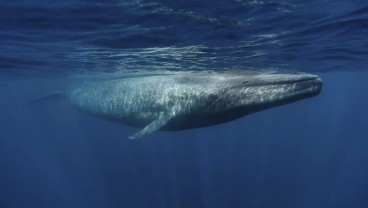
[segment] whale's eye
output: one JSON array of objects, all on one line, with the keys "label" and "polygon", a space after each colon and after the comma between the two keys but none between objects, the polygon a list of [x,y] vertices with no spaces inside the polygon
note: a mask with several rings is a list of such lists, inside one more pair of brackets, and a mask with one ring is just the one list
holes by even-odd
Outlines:
[{"label": "whale's eye", "polygon": [[210,94],[207,99],[207,100],[206,104],[207,102],[207,107],[209,107],[214,104],[215,104],[216,101],[219,100],[219,96],[215,94]]},{"label": "whale's eye", "polygon": [[212,101],[211,102],[219,98],[219,96],[215,94],[211,94],[208,96],[208,100]]}]

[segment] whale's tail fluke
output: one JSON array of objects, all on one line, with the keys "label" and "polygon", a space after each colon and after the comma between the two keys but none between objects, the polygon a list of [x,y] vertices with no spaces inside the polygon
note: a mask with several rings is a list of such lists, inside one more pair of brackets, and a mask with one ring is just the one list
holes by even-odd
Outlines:
[{"label": "whale's tail fluke", "polygon": [[51,101],[56,101],[65,99],[65,94],[61,92],[55,92],[53,93],[36,98],[24,103],[24,105],[30,105],[40,103]]}]

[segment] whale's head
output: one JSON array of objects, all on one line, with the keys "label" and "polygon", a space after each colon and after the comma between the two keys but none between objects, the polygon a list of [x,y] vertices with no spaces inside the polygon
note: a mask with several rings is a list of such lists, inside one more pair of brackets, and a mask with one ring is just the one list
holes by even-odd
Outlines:
[{"label": "whale's head", "polygon": [[309,74],[274,74],[257,74],[235,77],[228,81],[230,86],[224,94],[222,101],[225,101],[227,114],[230,110],[235,114],[234,116],[242,114],[242,115],[251,113],[265,109],[289,103],[314,96],[320,93],[322,86],[322,81],[318,76]]}]

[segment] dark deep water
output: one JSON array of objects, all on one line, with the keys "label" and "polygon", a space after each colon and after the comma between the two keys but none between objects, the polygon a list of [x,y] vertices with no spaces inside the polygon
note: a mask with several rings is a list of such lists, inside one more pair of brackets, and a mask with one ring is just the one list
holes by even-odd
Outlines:
[{"label": "dark deep water", "polygon": [[[363,0],[261,1],[224,0],[220,1],[141,1],[137,0],[117,1],[51,1],[1,0],[0,6],[0,207],[209,207],[266,207],[275,208],[344,207],[368,208],[368,38],[368,2]],[[149,137],[133,141],[127,139],[136,129],[105,121],[73,110],[69,105],[57,102],[38,105],[31,108],[22,105],[25,101],[60,88],[67,82],[83,79],[106,79],[152,73],[166,73],[170,71],[228,71],[245,69],[287,71],[302,71],[317,74],[325,81],[322,93],[316,97],[254,114],[229,123],[212,127],[178,132],[157,132]]]}]

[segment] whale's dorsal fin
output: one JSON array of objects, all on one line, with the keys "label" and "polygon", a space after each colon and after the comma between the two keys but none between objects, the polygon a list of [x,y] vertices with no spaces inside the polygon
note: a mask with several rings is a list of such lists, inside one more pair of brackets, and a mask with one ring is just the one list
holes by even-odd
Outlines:
[{"label": "whale's dorsal fin", "polygon": [[25,103],[24,104],[25,106],[34,104],[39,103],[50,101],[53,101],[65,99],[65,96],[63,92],[55,92],[53,93],[36,98]]},{"label": "whale's dorsal fin", "polygon": [[167,114],[162,114],[160,117],[152,122],[144,128],[138,132],[130,136],[129,135],[129,139],[133,139],[140,138],[144,136],[148,135],[158,130],[174,117],[174,114],[170,113],[165,113]]}]

